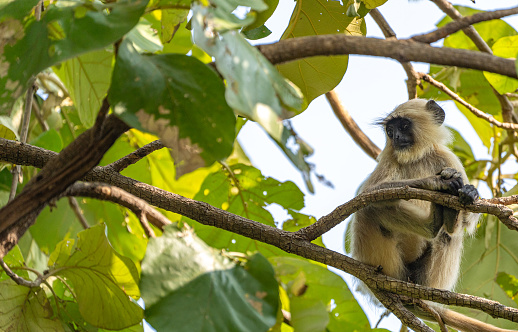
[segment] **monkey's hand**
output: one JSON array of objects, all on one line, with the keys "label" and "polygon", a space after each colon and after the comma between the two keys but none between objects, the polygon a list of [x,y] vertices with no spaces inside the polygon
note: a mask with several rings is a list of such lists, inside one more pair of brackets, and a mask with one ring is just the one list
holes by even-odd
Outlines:
[{"label": "monkey's hand", "polygon": [[479,198],[479,194],[477,189],[472,185],[468,184],[459,189],[458,190],[460,204],[466,205],[473,204],[473,202]]},{"label": "monkey's hand", "polygon": [[460,195],[460,191],[463,187],[463,183],[462,174],[454,169],[449,167],[444,169],[439,173],[440,177],[441,183],[438,190],[444,191],[453,195]]}]

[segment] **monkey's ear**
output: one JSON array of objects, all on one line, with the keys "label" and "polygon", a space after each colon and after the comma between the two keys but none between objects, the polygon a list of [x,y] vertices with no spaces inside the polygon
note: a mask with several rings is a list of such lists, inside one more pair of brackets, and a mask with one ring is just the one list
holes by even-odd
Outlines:
[{"label": "monkey's ear", "polygon": [[445,113],[443,109],[433,100],[429,100],[426,104],[425,108],[432,113],[437,124],[440,125],[444,122],[445,118]]}]

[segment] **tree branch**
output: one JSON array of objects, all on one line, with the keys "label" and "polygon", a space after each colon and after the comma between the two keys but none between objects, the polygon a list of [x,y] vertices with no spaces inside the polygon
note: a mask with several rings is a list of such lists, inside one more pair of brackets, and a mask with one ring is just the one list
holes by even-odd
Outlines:
[{"label": "tree branch", "polygon": [[340,121],[342,125],[352,138],[359,147],[368,155],[375,160],[381,151],[359,127],[347,110],[343,107],[337,94],[333,89],[332,91],[326,93],[326,97],[332,108],[334,113]]},{"label": "tree branch", "polygon": [[259,50],[273,65],[308,57],[334,55],[357,54],[386,57],[392,58],[402,62],[416,61],[440,65],[455,66],[487,71],[514,78],[518,78],[513,60],[497,57],[489,54],[461,49],[445,48],[439,48],[406,40],[385,40],[374,38],[333,34],[327,35],[301,37],[283,40],[275,43],[258,45]]},{"label": "tree branch", "polygon": [[[0,210],[2,217],[0,221],[0,241],[8,241],[3,242],[4,246],[0,248],[0,258],[4,256],[16,242],[12,242],[22,235],[34,221],[34,213],[39,211],[52,199],[65,190],[68,186],[81,178],[98,163],[106,152],[120,135],[129,129],[127,125],[113,115],[109,115],[102,123],[86,131],[47,163],[39,173],[27,184],[19,195]],[[109,107],[109,105],[103,103],[104,107]],[[99,113],[104,113],[102,109]]]},{"label": "tree branch", "polygon": [[[480,35],[472,25],[471,25],[463,29],[463,32],[473,41],[477,48],[481,51],[492,55],[493,53],[489,46]],[[465,17],[464,17],[455,9],[451,3],[446,0],[432,0],[444,13],[452,18],[458,22],[464,20],[464,19],[469,20],[469,17]],[[494,93],[497,97],[502,108],[503,121],[507,122],[511,122],[513,113],[513,106],[507,97],[507,96],[501,94],[492,87]],[[482,14],[486,14],[490,16],[488,13],[495,13],[500,11],[494,11],[496,12],[491,12],[479,13]],[[516,11],[518,8],[508,9],[507,11]],[[471,17],[478,15],[479,14],[477,14],[470,16]]]},{"label": "tree branch", "polygon": [[65,190],[61,196],[75,196],[88,197],[112,202],[128,208],[137,216],[145,215],[154,226],[162,230],[167,225],[172,223],[162,214],[143,200],[127,192],[120,188],[103,183],[95,182],[88,183],[76,182]]},{"label": "tree branch", "polygon": [[156,140],[152,142],[141,147],[130,154],[116,161],[109,165],[117,172],[119,172],[131,165],[134,164],[151,153],[157,150],[164,148],[165,146],[160,140]]},{"label": "tree branch", "polygon": [[[438,29],[428,33],[414,36],[409,39],[411,40],[429,44],[444,38],[460,30],[468,28],[473,24],[484,21],[488,21],[502,18],[503,17],[518,14],[518,7],[500,10],[483,12],[477,13],[471,16],[463,17],[450,4],[449,6],[442,1],[437,1],[431,0],[435,3],[449,16],[450,16],[456,20]],[[451,9],[452,7],[458,14],[457,16]],[[465,34],[471,34],[471,31]]]},{"label": "tree branch", "polygon": [[[338,268],[360,279],[370,288],[449,305],[453,305],[477,309],[496,317],[518,322],[518,309],[507,307],[497,302],[474,296],[455,293],[414,284],[395,279],[379,273],[374,268],[343,255],[311,243],[298,232],[293,233],[259,223],[214,207],[208,204],[183,197],[123,176],[107,167],[97,167],[92,170],[83,178],[88,181],[106,182],[123,189],[155,206],[190,218],[203,224],[220,228],[278,247],[282,250]],[[48,161],[55,153],[39,148],[0,138],[0,160],[35,166]],[[458,198],[445,194],[409,188],[379,190],[370,199],[426,199],[453,208],[461,208]],[[464,207],[469,211],[491,213],[502,219],[511,218],[512,210],[506,207],[488,203],[484,200],[478,200],[475,204]],[[403,312],[397,312],[398,318],[407,323]],[[337,218],[342,218],[344,210],[337,212]],[[355,198],[343,206],[356,200],[356,204],[362,204]],[[0,245],[4,245],[0,235]],[[20,150],[26,154],[21,156]]]},{"label": "tree branch", "polygon": [[509,130],[518,130],[518,124],[506,122],[503,123],[497,120],[492,116],[476,108],[464,100],[459,96],[442,83],[433,79],[430,75],[423,73],[418,73],[419,77],[423,80],[428,82],[440,90],[444,92],[454,100],[458,102],[464,106],[476,116],[487,121],[492,124],[498,127]]}]

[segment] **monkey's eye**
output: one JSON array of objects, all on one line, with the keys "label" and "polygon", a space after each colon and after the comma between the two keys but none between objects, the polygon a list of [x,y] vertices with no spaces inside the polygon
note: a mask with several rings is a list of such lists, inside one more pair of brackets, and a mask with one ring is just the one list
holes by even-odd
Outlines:
[{"label": "monkey's eye", "polygon": [[386,132],[387,132],[388,137],[391,138],[393,137],[393,132],[392,128],[387,128]]}]

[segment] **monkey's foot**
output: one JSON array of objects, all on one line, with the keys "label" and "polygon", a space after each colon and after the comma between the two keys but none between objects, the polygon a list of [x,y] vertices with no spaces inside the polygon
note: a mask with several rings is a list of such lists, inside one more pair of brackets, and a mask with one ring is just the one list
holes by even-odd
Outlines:
[{"label": "monkey's foot", "polygon": [[473,186],[473,185],[469,184],[464,186],[458,190],[459,198],[460,203],[464,205],[472,204],[479,196],[478,190]]}]

